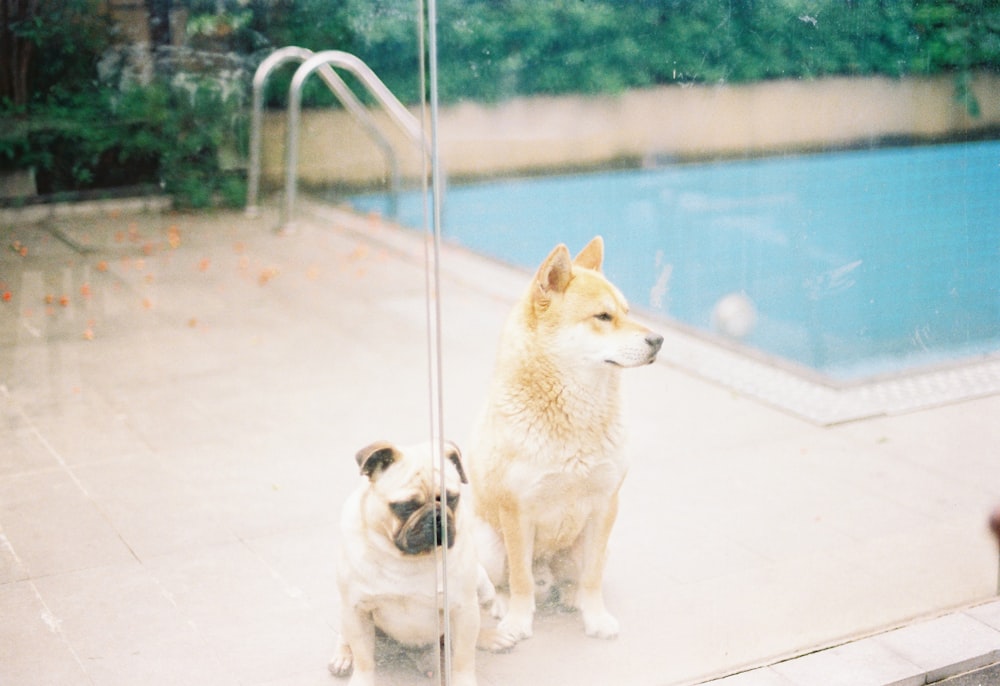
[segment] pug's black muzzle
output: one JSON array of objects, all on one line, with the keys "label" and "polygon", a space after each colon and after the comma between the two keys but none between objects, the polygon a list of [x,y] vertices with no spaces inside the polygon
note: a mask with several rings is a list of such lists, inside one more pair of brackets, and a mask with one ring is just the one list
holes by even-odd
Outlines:
[{"label": "pug's black muzzle", "polygon": [[405,521],[395,538],[396,547],[405,554],[415,555],[429,552],[444,544],[446,529],[448,547],[453,546],[455,534],[454,516],[451,511],[444,507],[439,503],[432,503],[420,508]]}]

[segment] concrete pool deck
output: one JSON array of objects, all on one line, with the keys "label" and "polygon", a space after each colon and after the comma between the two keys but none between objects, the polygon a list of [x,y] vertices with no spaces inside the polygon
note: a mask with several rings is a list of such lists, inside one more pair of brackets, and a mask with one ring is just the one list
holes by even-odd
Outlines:
[{"label": "concrete pool deck", "polygon": [[[307,686],[343,683],[325,671],[339,625],[333,576],[335,531],[340,504],[355,482],[354,451],[376,439],[416,441],[428,434],[423,238],[378,221],[307,202],[296,234],[277,236],[273,213],[252,221],[237,213],[176,214],[108,211],[29,222],[12,213],[0,217],[0,608],[0,684],[258,684]],[[935,407],[823,426],[709,381],[667,358],[653,366],[624,373],[631,465],[608,562],[605,593],[624,630],[616,642],[587,639],[574,615],[541,613],[533,637],[506,655],[478,655],[479,684],[693,684],[739,672],[719,685],[921,684],[1000,661],[1000,604],[996,599],[998,554],[985,520],[1000,498],[1000,396],[989,395]],[[442,261],[445,433],[462,446],[485,395],[500,325],[529,276],[447,245]],[[411,666],[385,664],[382,684],[428,684]]]}]

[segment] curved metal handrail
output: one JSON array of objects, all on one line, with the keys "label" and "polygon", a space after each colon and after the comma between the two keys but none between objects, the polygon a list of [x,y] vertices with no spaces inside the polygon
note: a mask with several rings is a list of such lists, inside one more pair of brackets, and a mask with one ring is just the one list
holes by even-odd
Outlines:
[{"label": "curved metal handrail", "polygon": [[306,79],[315,71],[334,66],[350,71],[367,89],[411,142],[415,144],[424,154],[430,157],[430,151],[419,122],[402,104],[364,62],[352,54],[336,50],[318,52],[300,65],[292,79],[289,92],[288,135],[286,146],[286,187],[282,226],[286,230],[291,228],[296,194],[298,155],[298,132],[301,116],[301,90]]},{"label": "curved metal handrail", "polygon": [[[290,61],[306,62],[316,54],[311,50],[295,46],[288,46],[274,51],[261,62],[254,74],[251,122],[250,153],[246,207],[245,212],[250,216],[257,216],[260,211],[257,205],[260,186],[263,106],[263,91],[267,79],[276,68]],[[318,67],[319,75],[346,109],[357,119],[386,157],[390,165],[393,206],[391,210],[395,215],[400,176],[398,159],[392,144],[379,128],[374,119],[339,75],[327,63]]]}]

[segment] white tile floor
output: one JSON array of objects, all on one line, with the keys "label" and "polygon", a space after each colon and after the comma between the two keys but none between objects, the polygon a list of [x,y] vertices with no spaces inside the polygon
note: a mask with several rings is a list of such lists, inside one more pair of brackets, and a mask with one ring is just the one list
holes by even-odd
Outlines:
[{"label": "white tile floor", "polygon": [[[374,439],[418,440],[428,433],[422,239],[380,223],[309,205],[297,235],[275,236],[273,215],[252,222],[233,212],[198,215],[107,213],[29,222],[9,213],[0,216],[0,290],[12,293],[0,306],[0,685],[45,684],[337,684],[324,667],[335,641],[338,602],[333,584],[335,523],[341,502],[356,479],[353,453]],[[1000,497],[1000,395],[829,426],[703,378],[680,358],[681,347],[652,367],[626,372],[625,387],[632,464],[607,570],[606,593],[624,628],[617,642],[585,639],[576,616],[548,612],[537,620],[536,635],[506,655],[479,654],[480,684],[680,684],[766,665],[724,683],[829,683],[791,680],[805,662],[774,662],[992,599],[996,592],[998,551],[984,524]],[[445,431],[462,445],[484,396],[500,324],[527,277],[451,247],[443,253]],[[889,636],[879,643],[854,643],[811,657],[849,675],[861,656],[885,651],[922,670]],[[994,604],[943,620],[1000,631]],[[427,684],[410,666],[384,664],[382,684]],[[14,240],[30,248],[27,257],[6,249]]]}]

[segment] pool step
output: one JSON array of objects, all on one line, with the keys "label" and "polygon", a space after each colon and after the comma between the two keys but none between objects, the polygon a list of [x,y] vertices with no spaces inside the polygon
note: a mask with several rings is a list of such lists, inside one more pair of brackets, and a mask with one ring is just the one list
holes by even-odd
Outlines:
[{"label": "pool step", "polygon": [[992,686],[1000,683],[1000,599],[939,617],[792,659],[709,682],[704,686],[922,686],[926,684],[946,684],[950,686]]}]

